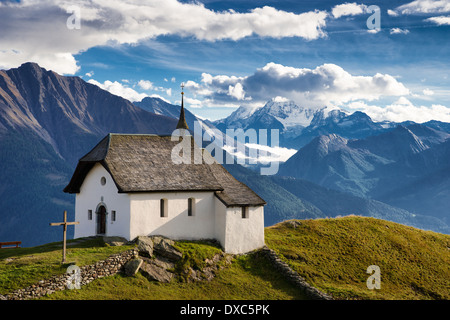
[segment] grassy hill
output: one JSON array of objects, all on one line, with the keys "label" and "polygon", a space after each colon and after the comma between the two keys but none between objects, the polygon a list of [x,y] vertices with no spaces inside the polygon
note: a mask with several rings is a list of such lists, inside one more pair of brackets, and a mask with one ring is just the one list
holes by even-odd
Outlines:
[{"label": "grassy hill", "polygon": [[[350,216],[341,218],[298,221],[300,225],[295,227],[287,222],[266,229],[266,244],[273,249],[296,271],[312,285],[338,299],[450,299],[450,236],[417,229],[388,221],[365,217]],[[370,275],[365,272],[370,265],[380,266],[381,276],[381,289],[368,290],[366,280]]]},{"label": "grassy hill", "polygon": [[[379,219],[350,216],[342,218],[305,220],[294,220],[298,223],[285,222],[266,228],[266,244],[311,284],[339,299],[450,299],[450,236],[417,229]],[[221,300],[225,299],[284,300],[305,299],[298,289],[280,275],[261,254],[256,252],[246,255],[236,256],[231,264],[217,273],[212,281],[188,282],[181,276],[169,283],[149,282],[144,276],[126,277],[120,274],[94,281],[78,290],[67,290],[49,295],[43,299],[106,299],[122,299]],[[0,294],[5,294],[56,274],[63,274],[68,267],[60,264],[61,254],[60,243],[53,243],[38,247],[0,250]],[[93,263],[119,251],[128,250],[131,246],[117,247],[108,247],[98,237],[82,241],[70,240],[66,260],[76,262],[79,266]],[[210,258],[221,249],[208,242],[176,242],[185,257],[175,269],[181,275],[185,267],[199,268],[206,257]],[[369,265],[378,265],[381,270],[381,289],[369,290],[366,286],[367,275],[366,270]]]}]

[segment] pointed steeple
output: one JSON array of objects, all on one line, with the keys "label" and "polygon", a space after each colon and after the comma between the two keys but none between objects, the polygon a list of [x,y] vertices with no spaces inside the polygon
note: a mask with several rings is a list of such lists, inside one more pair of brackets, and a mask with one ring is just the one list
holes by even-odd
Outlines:
[{"label": "pointed steeple", "polygon": [[184,129],[188,130],[189,128],[187,124],[185,119],[184,104],[184,98],[183,100],[184,94],[183,90],[184,88],[184,83],[182,83],[181,86],[182,90],[181,95],[182,95],[181,106],[180,115],[178,123],[176,129]]}]

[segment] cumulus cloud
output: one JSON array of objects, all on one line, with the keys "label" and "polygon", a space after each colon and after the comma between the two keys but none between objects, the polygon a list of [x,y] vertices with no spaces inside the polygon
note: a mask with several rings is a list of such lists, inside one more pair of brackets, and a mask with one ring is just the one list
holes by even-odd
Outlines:
[{"label": "cumulus cloud", "polygon": [[409,90],[391,75],[378,73],[371,76],[364,76],[352,75],[336,64],[324,64],[313,69],[291,67],[273,63],[269,63],[263,67],[258,69],[251,75],[243,77],[220,75],[213,76],[204,72],[200,83],[192,82],[189,87],[190,91],[196,95],[202,95],[204,99],[216,104],[228,104],[263,103],[277,96],[292,100],[301,105],[321,107],[337,105],[351,101],[363,99],[369,101],[378,99],[385,96],[400,96],[410,94]]},{"label": "cumulus cloud", "polygon": [[243,87],[241,83],[236,83],[236,85],[234,86],[230,85],[229,88],[229,95],[237,99],[238,100],[243,100],[245,96],[245,91],[244,93]]},{"label": "cumulus cloud", "polygon": [[143,89],[146,90],[151,90],[153,87],[153,83],[151,81],[147,80],[141,80],[138,82],[138,86]]},{"label": "cumulus cloud", "polygon": [[431,22],[432,22],[438,25],[450,25],[450,16],[440,16],[436,17],[432,17],[425,20]]},{"label": "cumulus cloud", "polygon": [[[93,47],[112,43],[121,44],[134,44],[145,39],[153,38],[163,35],[176,35],[208,41],[213,41],[226,39],[237,40],[253,35],[276,38],[289,37],[298,37],[311,40],[325,36],[324,29],[328,12],[317,10],[298,14],[280,10],[267,6],[252,9],[248,12],[222,11],[212,11],[199,2],[180,2],[176,0],[151,0],[143,2],[138,0],[116,1],[51,0],[47,1],[23,0],[19,2],[0,2],[0,45],[0,67],[5,68],[16,67],[26,61],[34,61],[46,68],[64,74],[74,74],[80,69],[73,55]],[[67,28],[68,22],[74,20],[72,7],[79,7],[80,28]]]},{"label": "cumulus cloud", "polygon": [[103,83],[101,83],[93,79],[89,79],[88,82],[89,83],[96,85],[101,88],[113,94],[124,98],[132,102],[136,101],[140,101],[144,98],[149,95],[143,93],[139,93],[133,89],[119,82],[115,81],[114,82],[107,80]]},{"label": "cumulus cloud", "polygon": [[185,97],[184,100],[190,107],[194,108],[198,108],[202,107],[202,101],[200,101],[200,100],[187,97]]},{"label": "cumulus cloud", "polygon": [[446,0],[416,0],[409,3],[400,6],[396,8],[395,12],[403,14],[408,14],[429,13],[437,13],[450,12],[450,2]]},{"label": "cumulus cloud", "polygon": [[434,104],[429,107],[425,106],[417,106],[403,96],[393,103],[384,107],[373,105],[369,105],[361,101],[352,102],[347,105],[349,108],[362,111],[369,115],[374,121],[382,121],[386,120],[390,121],[399,122],[410,120],[419,123],[426,122],[432,120],[438,120],[446,122],[450,122],[450,108],[442,105]]},{"label": "cumulus cloud", "polygon": [[395,28],[391,28],[390,30],[390,34],[408,34],[409,32],[409,30],[407,29]]},{"label": "cumulus cloud", "polygon": [[343,16],[347,16],[351,15],[351,16],[355,15],[359,15],[367,12],[367,6],[363,4],[351,3],[346,3],[338,5],[337,5],[333,7],[331,12],[334,18],[339,18]]}]

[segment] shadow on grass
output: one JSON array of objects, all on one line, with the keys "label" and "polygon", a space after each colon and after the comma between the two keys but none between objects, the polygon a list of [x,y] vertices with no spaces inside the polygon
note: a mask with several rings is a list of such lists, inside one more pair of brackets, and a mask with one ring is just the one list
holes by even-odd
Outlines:
[{"label": "shadow on grass", "polygon": [[310,298],[303,293],[295,284],[290,281],[277,270],[272,264],[265,254],[260,251],[256,251],[249,254],[243,259],[238,259],[234,262],[240,264],[242,269],[254,277],[257,277],[266,282],[270,283],[271,288],[278,290],[283,291],[291,295],[293,299],[298,300],[307,300]]}]

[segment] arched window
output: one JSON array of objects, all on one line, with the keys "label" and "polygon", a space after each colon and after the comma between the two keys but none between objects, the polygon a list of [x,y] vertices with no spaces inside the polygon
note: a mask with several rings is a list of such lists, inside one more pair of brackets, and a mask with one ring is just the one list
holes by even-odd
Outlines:
[{"label": "arched window", "polygon": [[188,198],[188,216],[194,216],[195,214],[195,198]]},{"label": "arched window", "polygon": [[161,199],[160,202],[160,217],[168,217],[168,200],[166,199]]}]

